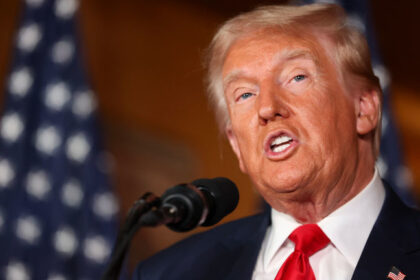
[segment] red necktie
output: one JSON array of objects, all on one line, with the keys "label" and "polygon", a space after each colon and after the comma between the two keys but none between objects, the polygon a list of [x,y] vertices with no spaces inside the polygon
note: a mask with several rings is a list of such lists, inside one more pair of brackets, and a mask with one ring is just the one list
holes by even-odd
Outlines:
[{"label": "red necktie", "polygon": [[299,227],[290,234],[289,239],[295,243],[295,250],[285,261],[277,274],[274,280],[316,280],[315,276],[309,262],[309,257],[326,246],[330,241],[328,237],[323,232],[316,224],[307,224]]}]

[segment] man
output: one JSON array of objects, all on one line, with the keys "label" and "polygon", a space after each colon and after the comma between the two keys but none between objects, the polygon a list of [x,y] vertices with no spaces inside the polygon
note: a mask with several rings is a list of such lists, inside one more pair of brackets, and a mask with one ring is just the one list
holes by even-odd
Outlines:
[{"label": "man", "polygon": [[381,107],[381,92],[378,80],[373,74],[367,44],[362,34],[347,24],[345,14],[338,6],[327,4],[300,6],[267,6],[238,16],[225,23],[214,37],[209,53],[209,92],[221,127],[225,132],[243,172],[249,175],[257,190],[272,208],[271,212],[233,222],[192,237],[142,263],[136,272],[137,279],[320,279],[324,280],[357,279],[420,279],[420,214],[406,207],[381,180],[374,166],[379,150]]}]

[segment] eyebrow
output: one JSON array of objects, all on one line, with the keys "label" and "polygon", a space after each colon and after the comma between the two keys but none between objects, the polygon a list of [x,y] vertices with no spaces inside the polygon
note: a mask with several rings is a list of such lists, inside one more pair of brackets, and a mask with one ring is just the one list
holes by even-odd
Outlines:
[{"label": "eyebrow", "polygon": [[312,52],[307,49],[286,49],[286,50],[279,54],[279,57],[277,63],[298,59],[302,58],[312,60],[316,65],[317,66],[319,65],[319,61],[317,57]]},{"label": "eyebrow", "polygon": [[244,71],[242,70],[235,70],[230,73],[229,73],[225,79],[223,79],[223,88],[225,89],[229,87],[231,83],[232,83],[240,78],[240,77],[245,76],[246,76]]},{"label": "eyebrow", "polygon": [[[308,59],[314,62],[317,69],[319,69],[319,61],[315,55],[307,49],[287,49],[278,54],[275,58],[275,64],[279,64],[291,61],[298,59]],[[242,70],[237,69],[229,73],[223,81],[223,88],[225,89],[233,82],[245,76],[246,78],[246,73]]]}]

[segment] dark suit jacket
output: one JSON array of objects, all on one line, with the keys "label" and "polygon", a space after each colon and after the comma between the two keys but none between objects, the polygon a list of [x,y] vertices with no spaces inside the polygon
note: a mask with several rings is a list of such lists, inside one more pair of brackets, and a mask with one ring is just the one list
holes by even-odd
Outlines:
[{"label": "dark suit jacket", "polygon": [[[202,280],[227,279],[231,280],[236,279],[240,280],[251,279],[253,271],[263,238],[267,227],[270,223],[270,214],[266,213],[235,221],[215,228],[209,231],[195,235],[161,252],[149,259],[139,264],[133,279],[142,280],[170,280],[193,279]],[[392,190],[387,188],[385,202],[366,244],[353,276],[353,280],[366,280],[387,279],[388,272],[394,266],[406,275],[407,280],[420,279],[420,212],[411,209],[404,205]]]}]

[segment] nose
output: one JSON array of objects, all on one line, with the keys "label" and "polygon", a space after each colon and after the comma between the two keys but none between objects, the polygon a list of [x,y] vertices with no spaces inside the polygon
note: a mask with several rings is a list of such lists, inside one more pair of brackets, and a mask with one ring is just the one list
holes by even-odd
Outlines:
[{"label": "nose", "polygon": [[282,99],[281,101],[281,97],[280,93],[273,90],[268,90],[263,92],[261,91],[259,95],[256,103],[258,114],[259,122],[261,125],[265,125],[269,122],[274,120],[278,118],[288,118],[290,115],[290,111],[288,107]]}]

